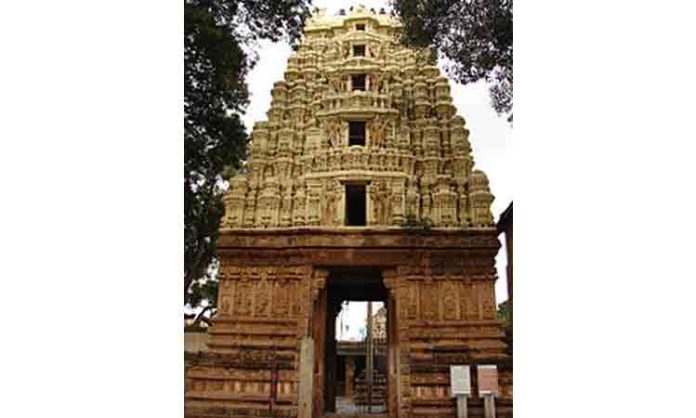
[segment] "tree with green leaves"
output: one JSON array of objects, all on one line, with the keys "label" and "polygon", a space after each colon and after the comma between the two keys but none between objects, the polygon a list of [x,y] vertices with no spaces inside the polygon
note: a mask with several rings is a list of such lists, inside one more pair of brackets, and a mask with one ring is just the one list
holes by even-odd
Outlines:
[{"label": "tree with green leaves", "polygon": [[463,84],[468,84],[483,80],[489,83],[492,106],[500,114],[505,114],[512,122],[513,92],[513,25],[512,0],[391,0],[394,11],[402,20],[404,24],[402,40],[405,44],[420,47],[432,46],[445,58],[449,61],[447,70],[454,79]]},{"label": "tree with green leaves", "polygon": [[309,12],[309,0],[184,0],[185,19],[184,42],[184,205],[184,301],[191,306],[199,306],[204,299],[210,304],[216,303],[217,286],[215,275],[217,263],[216,240],[224,208],[222,199],[225,189],[227,175],[241,169],[247,142],[247,133],[240,117],[249,101],[245,78],[255,61],[253,51],[254,42],[260,39],[279,40],[285,37],[293,44],[298,40]]},{"label": "tree with green leaves", "polygon": [[497,309],[497,318],[500,320],[505,320],[503,321],[509,322],[509,316],[508,312],[509,308],[509,302],[510,301],[506,300],[498,304]]}]

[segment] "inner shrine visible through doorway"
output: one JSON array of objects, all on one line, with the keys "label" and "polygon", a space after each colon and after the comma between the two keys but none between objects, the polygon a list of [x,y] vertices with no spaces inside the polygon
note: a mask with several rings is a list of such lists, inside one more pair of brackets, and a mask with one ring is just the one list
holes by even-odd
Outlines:
[{"label": "inner shrine visible through doorway", "polygon": [[[393,390],[389,385],[394,383],[389,377],[389,354],[395,341],[388,339],[393,322],[389,320],[390,314],[393,310],[393,303],[384,284],[381,270],[377,268],[338,267],[330,269],[325,288],[316,303],[316,318],[321,326],[314,326],[314,337],[317,363],[321,363],[323,357],[323,370],[322,383],[315,388],[323,390],[321,395],[317,389],[315,394],[319,416],[333,417],[362,416],[386,416],[390,408],[389,395]],[[341,341],[336,334],[337,316],[352,302],[366,302],[365,328],[357,341]],[[396,407],[393,401],[391,408]]]}]

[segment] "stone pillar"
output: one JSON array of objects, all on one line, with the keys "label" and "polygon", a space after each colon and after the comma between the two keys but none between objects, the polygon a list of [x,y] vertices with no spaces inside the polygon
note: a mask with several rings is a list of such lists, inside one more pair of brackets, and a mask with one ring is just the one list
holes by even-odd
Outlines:
[{"label": "stone pillar", "polygon": [[387,378],[387,409],[390,414],[396,415],[398,410],[398,393],[397,389],[398,383],[398,361],[397,363],[398,339],[396,329],[396,303],[394,295],[395,291],[390,291],[387,301],[387,369],[388,373]]},{"label": "stone pillar", "polygon": [[326,339],[327,295],[326,280],[328,276],[328,271],[324,269],[315,269],[311,281],[311,291],[313,310],[311,318],[311,322],[314,345],[314,366],[313,370],[314,374],[313,383],[313,417],[320,417],[324,409],[324,399],[322,395],[324,387],[324,361],[325,351],[324,346]]},{"label": "stone pillar", "polygon": [[[399,318],[397,313],[399,308],[397,305],[398,294],[403,292],[399,288],[401,284],[397,275],[397,269],[390,268],[382,270],[383,282],[388,291],[387,308],[387,327],[388,361],[387,368],[388,372],[387,381],[387,407],[389,416],[400,417],[404,417],[408,416],[408,410],[403,397],[409,393],[405,388],[402,372],[406,370],[402,365],[401,357],[402,341],[402,335],[398,330],[405,325],[405,318]],[[407,367],[407,360],[403,365]]]},{"label": "stone pillar", "polygon": [[327,308],[326,335],[326,341],[325,364],[326,369],[325,380],[325,412],[335,412],[336,408],[337,376],[337,345],[335,336],[336,320],[337,315],[341,308],[340,300],[333,299],[329,301]]},{"label": "stone pillar", "polygon": [[346,209],[345,211],[346,203],[346,195],[345,191],[346,189],[345,185],[338,183],[337,187],[337,191],[338,197],[335,207],[335,217],[337,226],[342,226],[346,224],[345,215]]},{"label": "stone pillar", "polygon": [[373,202],[374,198],[374,193],[375,187],[372,183],[366,184],[366,197],[365,195],[366,201],[366,224],[371,226],[376,224],[377,222],[375,218],[374,213],[375,202]]},{"label": "stone pillar", "polygon": [[315,179],[307,182],[307,195],[308,203],[306,209],[306,225],[318,225],[320,221],[320,195],[321,183]]},{"label": "stone pillar", "polygon": [[397,179],[392,181],[392,191],[391,195],[392,203],[392,211],[389,215],[390,219],[392,225],[400,225],[404,221],[406,205],[405,198],[406,194],[405,179]]},{"label": "stone pillar", "polygon": [[352,398],[353,394],[353,380],[355,367],[354,365],[353,358],[349,356],[345,356],[345,394],[346,398]]},{"label": "stone pillar", "polygon": [[313,378],[314,354],[314,340],[310,337],[302,338],[300,354],[299,381],[298,418],[312,418],[312,413]]},{"label": "stone pillar", "polygon": [[366,349],[367,347],[366,356],[366,376],[368,413],[372,412],[372,398],[374,370],[373,365],[374,356],[373,341],[372,314],[372,302],[369,300],[367,307],[367,336]]}]

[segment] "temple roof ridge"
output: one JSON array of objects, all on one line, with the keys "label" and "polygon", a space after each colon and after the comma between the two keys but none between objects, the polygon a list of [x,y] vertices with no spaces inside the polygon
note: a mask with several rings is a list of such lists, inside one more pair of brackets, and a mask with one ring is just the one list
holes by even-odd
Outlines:
[{"label": "temple roof ridge", "polygon": [[399,20],[390,13],[383,7],[378,9],[374,8],[369,8],[360,2],[346,9],[341,8],[330,14],[327,7],[315,7],[306,23],[306,29],[310,30],[316,27],[325,27],[342,26],[345,21],[363,18],[374,20],[384,25],[400,26]]}]

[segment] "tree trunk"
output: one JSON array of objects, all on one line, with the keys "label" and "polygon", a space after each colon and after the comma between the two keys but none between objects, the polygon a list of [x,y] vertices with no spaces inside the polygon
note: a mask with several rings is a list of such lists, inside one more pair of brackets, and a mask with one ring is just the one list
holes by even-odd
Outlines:
[{"label": "tree trunk", "polygon": [[185,268],[184,300],[186,298],[187,292],[194,281],[198,279],[203,275],[206,265],[204,266],[202,262],[205,254],[205,243],[201,240],[198,247],[196,255],[193,260],[190,264],[189,268]]}]

